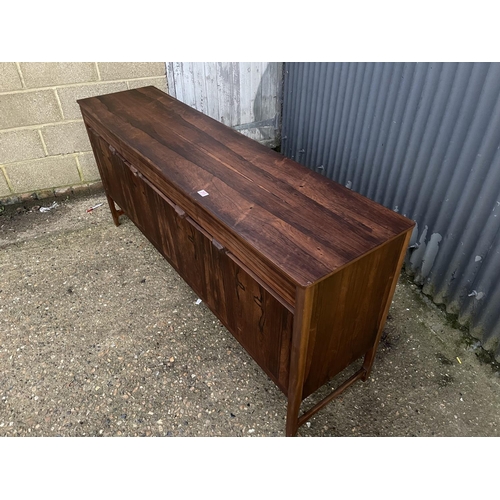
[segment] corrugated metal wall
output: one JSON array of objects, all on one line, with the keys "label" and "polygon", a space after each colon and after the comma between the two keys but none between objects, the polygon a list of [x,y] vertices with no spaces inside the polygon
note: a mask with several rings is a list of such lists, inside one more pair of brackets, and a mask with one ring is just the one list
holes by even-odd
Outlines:
[{"label": "corrugated metal wall", "polygon": [[221,122],[238,130],[243,134],[268,146],[275,147],[280,144],[280,133],[282,74],[283,63],[270,62],[168,62],[167,66],[168,92],[173,96],[194,108]]},{"label": "corrugated metal wall", "polygon": [[460,323],[469,324],[470,332],[500,359],[500,167],[500,63],[286,63],[285,68],[282,141],[283,154],[417,221],[411,243],[417,247],[409,251],[405,268],[436,302],[445,304],[449,312],[458,314]]}]

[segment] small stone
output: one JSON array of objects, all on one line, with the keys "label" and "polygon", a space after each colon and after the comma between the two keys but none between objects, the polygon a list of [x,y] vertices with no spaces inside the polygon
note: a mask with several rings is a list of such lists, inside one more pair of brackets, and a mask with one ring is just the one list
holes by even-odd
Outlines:
[{"label": "small stone", "polygon": [[253,429],[249,429],[248,432],[249,434],[250,432],[250,434],[255,432],[255,429],[251,428]]}]

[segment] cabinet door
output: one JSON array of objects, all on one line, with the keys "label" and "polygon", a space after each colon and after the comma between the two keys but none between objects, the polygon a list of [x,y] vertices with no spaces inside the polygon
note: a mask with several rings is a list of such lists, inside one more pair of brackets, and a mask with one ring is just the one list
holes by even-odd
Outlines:
[{"label": "cabinet door", "polygon": [[226,253],[213,246],[212,251],[212,265],[216,271],[212,276],[212,289],[217,290],[218,300],[224,304],[222,312],[225,316],[221,319],[239,342],[286,395],[288,387],[289,361],[293,320],[293,314],[262,285],[258,282]]},{"label": "cabinet door", "polygon": [[224,248],[212,236],[162,193],[132,165],[97,135],[90,134],[105,189],[125,213],[173,266],[179,274],[220,320],[268,375],[286,394],[288,386],[288,376],[293,313],[276,298],[278,294],[272,293],[252,276],[250,271]]},{"label": "cabinet door", "polygon": [[124,212],[172,265],[176,267],[176,255],[174,241],[172,235],[172,229],[175,225],[175,205],[155,191],[142,177],[136,168],[128,162],[111,146],[88,127],[89,134],[105,190]]},{"label": "cabinet door", "polygon": [[114,156],[107,142],[103,139],[91,128],[87,126],[88,134],[100,174],[106,193],[128,214],[128,208],[131,203],[127,203],[126,195],[128,190],[121,174],[121,168],[116,168],[114,164],[115,160]]}]

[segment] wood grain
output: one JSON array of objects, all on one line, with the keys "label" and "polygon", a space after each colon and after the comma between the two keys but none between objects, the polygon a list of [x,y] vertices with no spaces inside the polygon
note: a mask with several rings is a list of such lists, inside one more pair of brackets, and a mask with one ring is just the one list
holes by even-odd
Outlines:
[{"label": "wood grain", "polygon": [[[242,135],[186,106],[153,87],[86,99],[79,103],[89,116],[97,116],[114,138],[145,159],[160,177],[169,179],[175,188],[189,194],[199,209],[197,216],[203,211],[220,221],[299,285],[306,286],[326,276],[409,227],[407,219],[312,172],[305,176],[307,170],[258,144],[254,144]],[[195,195],[201,188],[212,194],[203,198]],[[300,182],[291,183],[287,178],[297,179],[295,172],[300,167]],[[249,151],[242,156],[240,143],[243,139]]]}]

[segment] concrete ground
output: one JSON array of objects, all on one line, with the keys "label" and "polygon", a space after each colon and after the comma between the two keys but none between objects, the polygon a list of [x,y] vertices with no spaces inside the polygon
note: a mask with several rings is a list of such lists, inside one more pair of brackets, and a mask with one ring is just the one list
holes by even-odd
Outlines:
[{"label": "concrete ground", "polygon": [[[32,205],[49,206],[53,200],[34,201],[20,206],[6,206],[0,219],[0,436],[284,436],[286,399],[234,339],[178,275],[125,216],[119,229],[114,226],[103,193],[59,201],[58,206],[43,214]],[[299,429],[299,436],[500,436],[500,379],[494,366],[481,361],[478,351],[404,275],[398,285],[383,338],[370,380],[355,384]],[[357,364],[303,403],[303,409],[320,398],[357,368]],[[100,203],[105,204],[88,214],[85,209]]]}]

